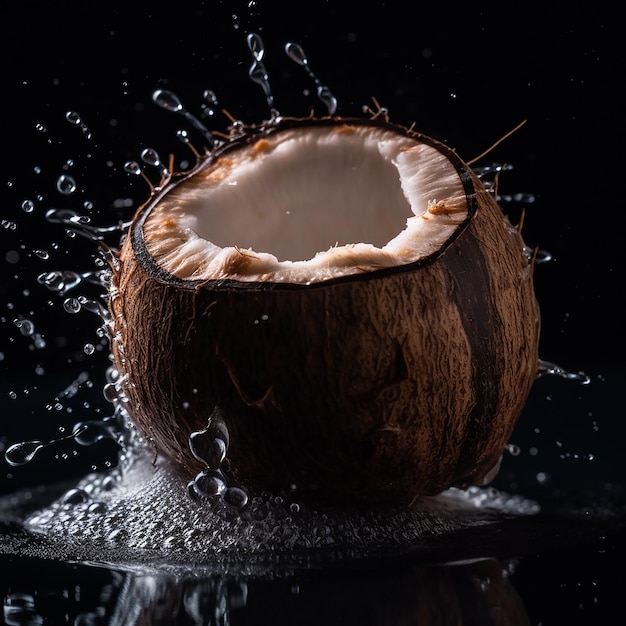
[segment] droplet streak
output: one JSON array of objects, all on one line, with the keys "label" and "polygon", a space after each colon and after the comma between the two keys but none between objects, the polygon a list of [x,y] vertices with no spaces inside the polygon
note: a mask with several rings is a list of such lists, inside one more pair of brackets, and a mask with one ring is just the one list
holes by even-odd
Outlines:
[{"label": "droplet streak", "polygon": [[554,363],[539,359],[539,368],[538,377],[546,375],[553,375],[568,380],[578,382],[584,385],[588,384],[592,381],[589,376],[583,372],[570,372]]},{"label": "droplet streak", "polygon": [[260,36],[255,33],[250,33],[247,37],[247,43],[253,57],[253,62],[249,69],[248,75],[251,79],[262,87],[266,100],[267,104],[271,111],[272,119],[274,119],[278,116],[278,112],[274,108],[274,99],[270,85],[267,71],[262,60],[264,56],[265,50],[263,42]]},{"label": "droplet streak", "polygon": [[72,124],[77,126],[82,130],[83,134],[87,139],[91,139],[92,135],[91,131],[85,123],[77,112],[73,111],[68,111],[66,114],[66,120]]},{"label": "droplet streak", "polygon": [[90,446],[99,441],[106,439],[112,439],[116,441],[117,437],[113,428],[102,421],[98,420],[90,420],[76,423],[73,429],[73,437],[76,442],[83,446]]},{"label": "droplet streak", "polygon": [[[39,274],[36,281],[50,290],[59,294],[63,295],[83,284],[88,283],[107,287],[109,272],[106,270],[88,271],[80,274],[76,272],[68,270],[58,270]],[[69,312],[77,312],[73,310]]]},{"label": "droplet streak", "polygon": [[49,208],[45,215],[46,220],[50,223],[66,225],[71,227],[70,231],[74,233],[79,234],[93,241],[101,241],[105,234],[118,232],[125,232],[127,226],[124,222],[106,226],[97,226],[92,224],[90,216],[84,215],[78,215],[74,210],[67,209]]},{"label": "droplet streak", "polygon": [[299,44],[292,42],[288,42],[285,46],[284,50],[288,57],[293,61],[304,68],[309,76],[314,82],[316,86],[317,95],[320,100],[325,106],[329,115],[334,115],[336,111],[338,102],[327,86],[322,83],[310,67],[308,59],[303,49]]},{"label": "droplet streak", "polygon": [[5,459],[11,466],[20,466],[29,463],[43,448],[48,447],[61,442],[67,440],[80,434],[84,431],[85,426],[81,426],[71,434],[44,442],[39,440],[24,441],[13,444],[5,451]]},{"label": "droplet streak", "polygon": [[181,115],[197,130],[201,133],[212,149],[217,142],[214,136],[208,128],[195,116],[185,108],[178,96],[169,90],[162,89],[158,89],[153,92],[152,97],[153,102],[165,110]]}]

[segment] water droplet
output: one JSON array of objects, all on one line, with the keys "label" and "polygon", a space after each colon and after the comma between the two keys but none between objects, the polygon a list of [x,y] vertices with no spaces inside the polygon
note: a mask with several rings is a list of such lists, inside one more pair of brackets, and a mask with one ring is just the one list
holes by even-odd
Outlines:
[{"label": "water droplet", "polygon": [[199,473],[192,482],[193,489],[195,490],[198,495],[206,497],[218,497],[226,492],[226,483],[223,474],[218,470],[208,469]]},{"label": "water droplet", "polygon": [[242,489],[238,487],[229,487],[224,495],[224,502],[229,505],[235,508],[240,509],[244,508],[248,502],[248,494]]},{"label": "water droplet", "polygon": [[34,324],[31,320],[19,318],[14,320],[14,325],[19,329],[20,333],[24,336],[31,336],[34,332],[35,328]]},{"label": "water droplet", "polygon": [[103,395],[105,399],[109,402],[113,403],[117,401],[120,396],[120,392],[117,384],[113,383],[109,383],[104,386],[103,391]]},{"label": "water droplet", "polygon": [[190,436],[189,443],[191,451],[195,458],[204,463],[209,467],[215,469],[219,468],[226,456],[227,450],[227,446],[223,439],[219,438],[215,438],[206,430],[193,432]]},{"label": "water droplet", "polygon": [[37,257],[43,260],[48,260],[49,258],[49,254],[47,251],[40,249],[35,249],[33,252]]},{"label": "water droplet", "polygon": [[203,98],[210,104],[214,106],[218,106],[218,99],[214,91],[209,89],[205,89],[203,93]]},{"label": "water droplet", "polygon": [[504,447],[506,451],[513,456],[518,456],[521,454],[521,450],[519,446],[514,444],[508,444]]},{"label": "water droplet", "polygon": [[64,310],[71,314],[75,314],[81,311],[82,306],[78,298],[72,297],[73,298],[68,298],[63,302],[63,306]]},{"label": "water droplet", "polygon": [[183,112],[184,108],[182,103],[176,94],[171,91],[163,89],[157,89],[152,93],[152,98],[155,103],[162,108],[171,112],[179,113]]},{"label": "water droplet", "polygon": [[141,168],[139,164],[135,161],[129,161],[124,164],[124,170],[128,173],[132,175],[137,176],[141,175]]},{"label": "water droplet", "polygon": [[34,210],[34,206],[35,208],[34,202],[31,200],[27,199],[22,202],[21,206],[22,210],[26,213],[32,213]]},{"label": "water droplet", "polygon": [[20,442],[12,445],[5,451],[5,459],[11,466],[21,466],[31,461],[39,451],[46,445],[40,441],[35,440],[33,441]]},{"label": "water droplet", "polygon": [[104,478],[101,484],[102,489],[105,491],[111,491],[117,486],[119,479],[112,475],[109,475]]},{"label": "water droplet", "polygon": [[87,492],[83,489],[79,488],[72,488],[64,495],[62,500],[63,504],[70,505],[74,505],[83,503],[89,501],[89,496]]},{"label": "water droplet", "polygon": [[248,46],[254,57],[256,61],[261,61],[264,55],[265,50],[263,42],[261,38],[258,34],[254,33],[250,33],[247,37],[247,42]]},{"label": "water droplet", "polygon": [[77,188],[77,184],[74,178],[66,174],[62,174],[57,180],[56,188],[59,192],[64,195],[70,195],[74,193]]},{"label": "water droplet", "polygon": [[166,166],[162,162],[158,154],[153,148],[147,148],[142,151],[141,156],[142,160],[146,163],[158,169],[162,176],[168,176],[169,172]]},{"label": "water droplet", "polygon": [[530,250],[529,258],[535,257],[535,263],[538,264],[547,263],[554,260],[553,254],[548,251],[539,249],[535,251]]},{"label": "water droplet", "polygon": [[291,60],[302,66],[308,65],[308,60],[303,49],[299,44],[292,42],[288,42],[285,46],[284,50]]},{"label": "water droplet", "polygon": [[226,457],[230,439],[227,426],[220,408],[216,406],[209,418],[207,426],[204,430],[193,432],[190,437],[189,443],[192,454],[200,461],[207,464],[211,468],[217,469]]},{"label": "water droplet", "polygon": [[87,509],[89,513],[100,514],[105,513],[107,509],[107,505],[103,502],[98,501],[100,502],[94,502],[89,505]]}]

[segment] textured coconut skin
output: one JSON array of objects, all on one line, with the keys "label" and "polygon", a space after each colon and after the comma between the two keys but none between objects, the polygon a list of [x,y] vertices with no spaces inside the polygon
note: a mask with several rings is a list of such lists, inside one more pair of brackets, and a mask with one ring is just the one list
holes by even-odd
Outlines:
[{"label": "textured coconut skin", "polygon": [[419,263],[308,285],[213,281],[183,281],[161,271],[147,253],[141,227],[154,203],[142,207],[113,267],[113,287],[109,305],[113,321],[112,351],[115,365],[123,377],[131,418],[161,454],[170,459],[183,477],[190,478],[204,467],[189,451],[189,434],[205,427],[216,405],[221,409],[231,435],[224,470],[252,493],[297,488],[297,495],[319,502],[408,504],[420,495],[435,494],[449,487],[480,483],[497,463],[523,409],[538,370],[539,312],[532,284],[532,268],[521,237],[484,186],[448,147],[413,133],[445,153],[458,169],[468,196],[469,217],[443,248]]}]

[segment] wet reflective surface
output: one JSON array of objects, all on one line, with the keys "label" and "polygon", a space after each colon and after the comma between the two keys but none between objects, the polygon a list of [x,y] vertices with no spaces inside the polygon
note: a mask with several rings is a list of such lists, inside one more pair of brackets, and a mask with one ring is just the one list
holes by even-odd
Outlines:
[{"label": "wet reflective surface", "polygon": [[[74,624],[392,624],[531,624],[600,623],[621,606],[619,574],[625,552],[626,518],[608,498],[609,492],[592,508],[605,513],[599,517],[586,510],[522,516],[490,510],[478,512],[456,511],[466,521],[463,529],[451,524],[443,511],[432,507],[426,517],[432,524],[419,543],[405,546],[405,551],[376,549],[377,535],[371,536],[372,550],[356,549],[343,545],[294,552],[287,547],[244,554],[231,548],[230,557],[219,551],[210,558],[200,549],[195,563],[193,550],[186,550],[187,561],[169,562],[163,551],[111,546],[84,538],[53,538],[26,533],[17,522],[4,519],[0,547],[0,587],[4,597],[4,619],[7,624],[61,623]],[[13,501],[13,518],[19,509]]]}]

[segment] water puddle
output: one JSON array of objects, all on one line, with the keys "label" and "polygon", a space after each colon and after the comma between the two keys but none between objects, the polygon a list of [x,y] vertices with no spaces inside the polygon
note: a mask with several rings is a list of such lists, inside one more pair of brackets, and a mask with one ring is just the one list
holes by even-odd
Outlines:
[{"label": "water puddle", "polygon": [[149,453],[136,457],[121,479],[119,471],[88,476],[69,489],[51,504],[15,519],[25,540],[18,552],[38,556],[42,546],[57,553],[57,558],[89,561],[186,563],[228,564],[289,562],[305,564],[326,561],[329,556],[345,560],[405,555],[422,548],[434,537],[452,536],[465,529],[479,527],[514,517],[536,515],[540,509],[535,502],[489,489],[449,490],[439,496],[426,498],[410,508],[370,510],[332,509],[313,510],[279,496],[256,497],[243,509],[210,499],[192,500],[185,484],[161,461],[154,467]]}]

